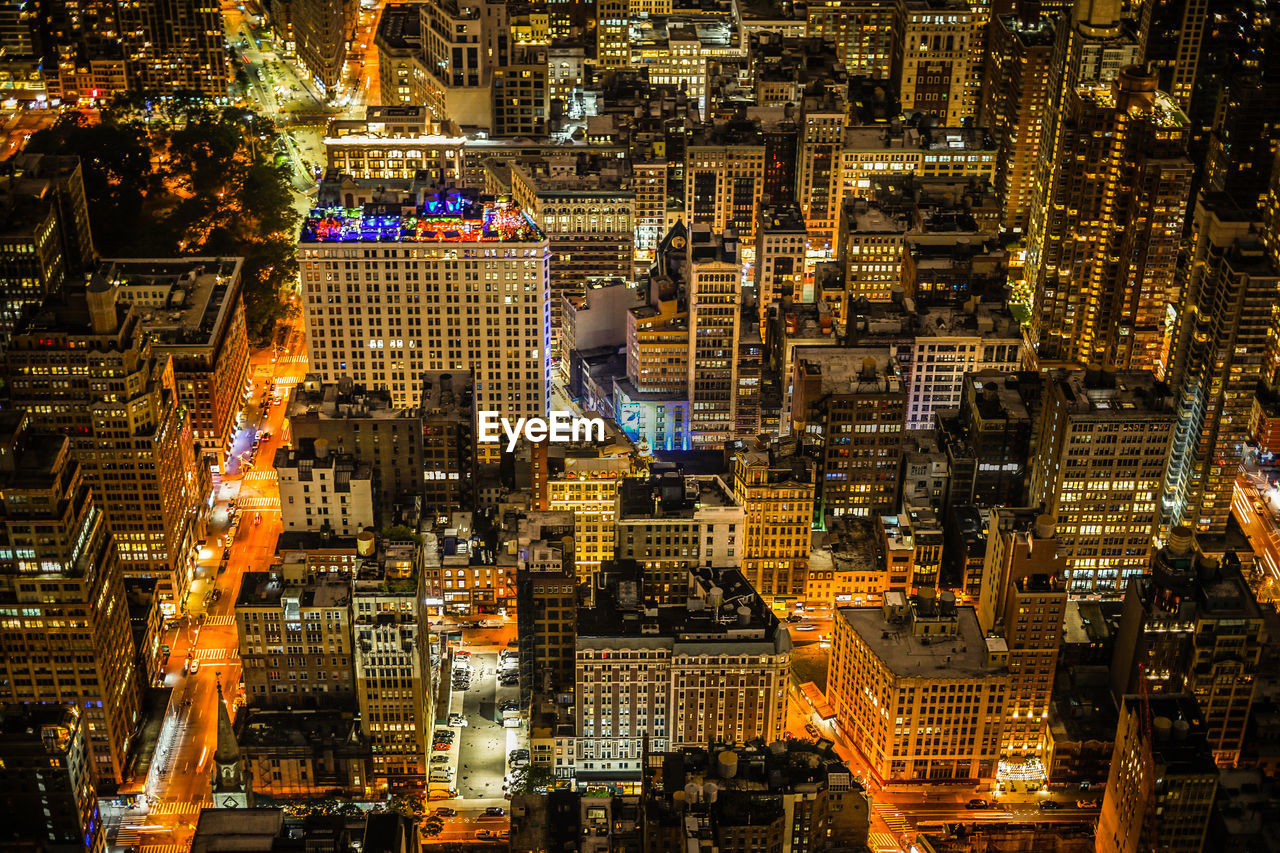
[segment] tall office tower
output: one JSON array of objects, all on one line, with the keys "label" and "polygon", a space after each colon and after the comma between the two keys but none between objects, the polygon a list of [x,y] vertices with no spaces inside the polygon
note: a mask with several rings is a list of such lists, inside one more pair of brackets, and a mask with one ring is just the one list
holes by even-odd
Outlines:
[{"label": "tall office tower", "polygon": [[517,623],[522,698],[527,706],[532,697],[553,696],[573,691],[574,686],[575,647],[579,578],[575,568],[575,540],[572,532],[575,522],[570,511],[534,512],[518,522],[518,555],[515,578]]},{"label": "tall office tower", "polygon": [[1026,506],[1026,487],[1039,426],[1039,405],[1043,380],[1039,373],[985,370],[964,375],[961,388],[959,407],[953,412],[941,411],[936,414],[939,439],[946,454],[949,477],[946,505],[950,507],[969,505],[980,507],[1009,506]]},{"label": "tall office tower", "polygon": [[1194,698],[1188,695],[1149,697],[1125,695],[1121,704],[1112,758],[1096,834],[1096,852],[1101,853],[1141,853],[1158,849],[1162,853],[1199,853],[1204,850],[1219,774],[1206,741],[1203,722]]},{"label": "tall office tower", "polygon": [[689,330],[686,360],[688,374],[690,438],[695,447],[719,446],[736,437],[738,388],[741,284],[742,276],[738,241],[732,230],[721,234],[695,227],[690,232],[688,251],[688,284]]},{"label": "tall office tower", "polygon": [[800,138],[795,109],[789,105],[783,107],[779,116],[775,110],[773,115],[761,118],[765,145],[765,158],[764,181],[762,192],[762,205],[787,206],[796,201],[796,168]]},{"label": "tall office tower", "polygon": [[819,520],[828,513],[838,516],[848,514],[867,516],[893,512],[897,503],[902,436],[907,398],[898,363],[886,348],[796,347],[790,413],[791,433],[817,446],[819,455]]},{"label": "tall office tower", "polygon": [[618,491],[623,480],[638,472],[629,444],[623,443],[600,446],[592,442],[576,446],[539,444],[533,451],[542,464],[542,478],[536,473],[531,505],[537,511],[568,510],[573,512],[574,558],[578,581],[586,584],[603,563],[613,560]]},{"label": "tall office tower", "polygon": [[846,607],[835,610],[827,698],[841,725],[878,784],[988,780],[996,778],[1008,685],[1004,645],[999,637],[984,637],[973,607],[956,607],[954,594],[926,588],[909,599],[900,591],[886,592],[883,607]]},{"label": "tall office tower", "polygon": [[633,182],[635,189],[635,220],[634,251],[638,261],[652,260],[656,248],[666,229],[666,210],[668,202],[667,185],[668,164],[655,154],[639,159],[632,159]]},{"label": "tall office tower", "polygon": [[[1280,120],[1272,106],[1280,100],[1280,67],[1267,73],[1239,73],[1232,76],[1220,89],[1221,108],[1216,115],[1206,144],[1207,158],[1204,167],[1204,187],[1211,191],[1227,193],[1245,207],[1263,209],[1268,181],[1272,169],[1275,146],[1274,140],[1280,137]],[[1280,56],[1272,54],[1273,60],[1280,64]]]},{"label": "tall office tower", "polygon": [[1041,242],[1034,242],[1027,266],[1039,263],[1030,326],[1040,362],[1099,363],[1127,370],[1149,370],[1163,378],[1168,368],[1167,316],[1170,306],[1179,304],[1177,258],[1194,168],[1186,156],[1187,118],[1167,96],[1155,88],[1155,77],[1132,65],[1111,85],[1080,86],[1067,93],[1066,115],[1047,198],[1048,210]]},{"label": "tall office tower", "polygon": [[173,359],[159,355],[156,337],[148,333],[142,309],[122,302],[120,290],[96,275],[87,288],[64,287],[37,309],[31,308],[6,351],[10,404],[31,414],[33,425],[70,434],[77,457],[115,539],[125,576],[155,578],[165,612],[172,613],[184,602],[203,525],[201,507],[208,481],[196,468],[191,419],[177,391]]},{"label": "tall office tower", "polygon": [[807,6],[806,36],[818,36],[835,43],[836,57],[850,76],[859,76],[886,81],[891,77],[894,45],[894,27],[898,5],[892,0],[824,0]]},{"label": "tall office tower", "polygon": [[[905,237],[912,224],[912,211],[905,205],[870,200],[860,197],[846,197],[842,205],[838,234],[839,262],[844,274],[844,285],[841,303],[851,303],[856,301],[889,302],[893,289],[901,284]],[[848,304],[839,304],[839,317],[849,316]]]},{"label": "tall office tower", "polygon": [[834,253],[844,188],[842,164],[844,133],[848,119],[849,105],[846,93],[832,88],[805,95],[802,107],[803,124],[797,161],[797,193],[809,233],[810,243],[817,249]]},{"label": "tall office tower", "polygon": [[751,441],[734,452],[732,459],[732,488],[735,498],[744,507],[746,524],[742,573],[757,591],[772,600],[803,600],[806,592],[815,499],[815,467],[812,459],[798,454],[799,444],[793,440],[778,442]]},{"label": "tall office tower", "polygon": [[130,88],[146,93],[169,95],[179,91],[198,92],[207,97],[225,99],[231,75],[221,5],[213,0],[147,0],[137,3],[118,3],[122,40],[130,76]]},{"label": "tall office tower", "polygon": [[732,119],[695,128],[687,143],[684,180],[685,220],[691,228],[704,224],[718,233],[726,229],[734,229],[746,240],[753,236],[758,220],[763,188],[765,156],[764,138],[759,122],[745,119]]},{"label": "tall office tower", "polygon": [[724,850],[765,849],[785,853],[799,853],[865,847],[870,827],[870,797],[832,750],[800,739],[790,739],[763,753],[739,745],[702,745],[662,754],[651,751],[645,756],[639,808],[645,850]]},{"label": "tall office tower", "polygon": [[52,186],[52,197],[58,208],[59,233],[62,243],[63,263],[69,275],[77,275],[90,271],[95,258],[95,251],[92,239],[81,161],[77,155],[45,153],[19,153],[9,158],[7,162],[13,165],[16,186],[23,186],[22,179],[29,179],[30,194],[40,196],[37,182],[46,182]]},{"label": "tall office tower", "polygon": [[650,605],[683,601],[688,591],[688,571],[699,566],[719,568],[738,568],[746,552],[745,512],[724,482],[716,476],[685,476],[682,468],[670,463],[653,463],[648,478],[629,478],[623,481],[619,490],[616,529],[615,564],[633,560],[641,569],[639,596]]},{"label": "tall office tower", "polygon": [[1189,114],[1206,30],[1213,31],[1213,17],[1222,17],[1231,3],[1220,0],[1154,0],[1142,4],[1139,25],[1139,35],[1143,58],[1148,68],[1157,75],[1159,88],[1168,93],[1184,113]]},{"label": "tall office tower", "polygon": [[349,0],[292,0],[292,15],[297,57],[320,93],[331,99],[336,95],[341,83],[347,55],[347,31],[356,13],[357,4]]},{"label": "tall office tower", "polygon": [[1185,693],[1195,698],[1202,718],[1209,748],[1219,767],[1234,767],[1240,759],[1267,636],[1262,612],[1233,555],[1224,561],[1203,554],[1189,527],[1175,527],[1166,544],[1152,556],[1150,575],[1129,580],[1112,663],[1111,686],[1116,697],[1137,689],[1144,680],[1150,694]]},{"label": "tall office tower", "polygon": [[[305,221],[298,245],[311,366],[323,383],[349,376],[357,383],[389,389],[394,407],[414,406],[422,390],[415,379],[424,371],[470,370],[474,381],[476,411],[495,411],[513,423],[521,417],[543,417],[548,410],[550,389],[548,244],[545,236],[518,206],[510,203],[480,203],[452,192],[439,197],[395,199],[394,213],[378,202],[353,211],[322,191],[322,205]],[[480,444],[481,456],[496,455],[495,444]],[[416,212],[403,214],[402,200]]]},{"label": "tall office tower", "polygon": [[807,236],[805,221],[798,205],[791,204],[784,206],[770,206],[762,208],[760,222],[756,230],[755,242],[754,283],[755,295],[760,321],[764,321],[767,307],[776,301],[789,297],[797,301],[812,301],[812,294],[805,300],[805,267]]},{"label": "tall office tower", "polygon": [[235,603],[235,619],[247,703],[259,707],[355,706],[356,696],[352,659],[351,578],[335,574],[307,575],[304,564],[290,561],[276,570],[244,572]]},{"label": "tall office tower", "polygon": [[1169,381],[1177,394],[1179,414],[1163,501],[1168,526],[1184,522],[1203,534],[1222,538],[1228,525],[1235,483],[1249,439],[1249,421],[1259,383],[1272,380],[1266,351],[1274,326],[1273,316],[1280,275],[1258,237],[1262,226],[1256,211],[1240,209],[1229,197],[1221,194],[1200,195],[1193,216],[1192,243],[1183,301],[1178,314]]},{"label": "tall office tower", "polygon": [[101,820],[94,783],[93,755],[88,745],[85,719],[76,704],[0,704],[0,802],[4,806],[5,820],[0,832],[0,843],[13,844],[13,849],[49,850],[64,853],[106,853],[106,828]]},{"label": "tall office tower", "polygon": [[6,417],[0,451],[0,609],[6,620],[6,631],[0,635],[0,702],[63,703],[81,708],[84,737],[91,755],[87,769],[100,791],[109,791],[125,781],[130,741],[140,719],[140,688],[124,587],[116,547],[97,502],[66,437],[31,433],[26,415]]},{"label": "tall office tower", "polygon": [[374,777],[379,785],[392,790],[424,786],[430,733],[433,727],[435,692],[427,620],[422,546],[412,542],[381,540],[376,554],[365,560],[356,573],[352,596],[352,643],[356,690],[364,736],[371,747]]},{"label": "tall office tower", "polygon": [[509,62],[493,69],[492,99],[493,122],[492,133],[496,136],[541,138],[547,135],[550,103],[548,73],[548,52],[546,46],[528,46],[513,50]]},{"label": "tall office tower", "polygon": [[735,438],[750,439],[771,431],[762,423],[762,376],[765,358],[765,349],[759,317],[749,306],[743,305],[740,312],[740,330],[738,351],[736,355],[737,373],[734,431]]},{"label": "tall office tower", "polygon": [[0,187],[0,312],[0,334],[10,333],[19,322],[25,308],[40,302],[49,294],[60,288],[69,275],[68,264],[62,233],[61,213],[54,187],[49,181],[23,177]]},{"label": "tall office tower", "polygon": [[1059,21],[1057,16],[1043,13],[1035,16],[1022,13],[998,16],[992,21],[984,75],[986,84],[983,90],[979,124],[990,129],[999,147],[995,184],[1002,208],[1002,225],[1009,231],[1025,234],[1029,231],[1032,202],[1050,93],[1051,66]]},{"label": "tall office tower", "polygon": [[596,54],[597,62],[601,68],[625,68],[631,65],[630,13],[631,5],[630,0],[595,0],[596,22]]},{"label": "tall office tower", "polygon": [[983,55],[980,44],[975,42],[975,17],[983,14],[964,0],[898,0],[898,15],[894,45],[893,80],[899,91],[903,113],[907,115],[917,112],[935,116],[946,126],[959,126],[963,120],[977,117],[976,89],[972,84],[982,63]]},{"label": "tall office tower", "polygon": [[1128,578],[1146,572],[1152,540],[1159,530],[1161,491],[1169,455],[1176,413],[1169,389],[1149,373],[1102,370],[1095,367],[1087,371],[1057,371],[1049,374],[1030,488],[1030,504],[1044,506],[1044,512],[1054,518],[1060,551],[1066,558],[1066,577],[1072,594],[1095,592],[1111,597],[1123,592]]},{"label": "tall office tower", "polygon": [[119,259],[102,261],[92,275],[103,278],[114,290],[117,300],[143,310],[145,332],[154,339],[153,350],[157,357],[172,359],[179,400],[188,410],[193,438],[200,442],[203,463],[210,470],[220,470],[231,442],[249,378],[249,346],[241,290],[242,258],[190,258],[174,259]]},{"label": "tall office tower", "polygon": [[1054,535],[1054,523],[1051,517],[1001,508],[993,510],[977,615],[985,634],[999,633],[1007,644],[1008,687],[1005,698],[1005,718],[1001,733],[1001,757],[1014,762],[1040,758],[1044,755],[1045,735],[1068,595],[1063,580],[1066,564]]},{"label": "tall office tower", "polygon": [[679,602],[652,606],[636,595],[636,578],[625,573],[603,573],[596,585],[593,606],[578,612],[575,681],[580,701],[575,704],[577,738],[576,777],[580,783],[603,779],[640,780],[646,740],[650,751],[718,743],[742,744],[758,739],[767,743],[780,739],[785,726],[787,682],[790,662],[790,637],[769,608],[737,570],[703,568],[686,570]]}]

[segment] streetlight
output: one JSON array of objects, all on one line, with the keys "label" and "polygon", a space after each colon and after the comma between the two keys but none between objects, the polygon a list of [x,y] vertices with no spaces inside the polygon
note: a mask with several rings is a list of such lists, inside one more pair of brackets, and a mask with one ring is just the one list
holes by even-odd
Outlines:
[{"label": "streetlight", "polygon": [[246,114],[245,118],[249,123],[250,129],[250,133],[249,137],[251,146],[251,155],[253,163],[256,164],[256,135],[254,131],[254,127],[255,115],[251,112]]}]

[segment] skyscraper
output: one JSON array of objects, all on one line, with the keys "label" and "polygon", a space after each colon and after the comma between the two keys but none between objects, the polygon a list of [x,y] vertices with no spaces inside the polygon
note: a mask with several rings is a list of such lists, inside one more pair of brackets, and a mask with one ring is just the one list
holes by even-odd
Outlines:
[{"label": "skyscraper", "polygon": [[341,82],[346,56],[349,28],[354,26],[353,18],[358,4],[350,0],[292,0],[292,17],[297,56],[320,93],[331,99],[336,93]]},{"label": "skyscraper", "polygon": [[[481,203],[455,192],[425,197],[395,193],[357,208],[345,203],[334,191],[303,225],[299,253],[311,369],[326,383],[348,375],[357,383],[388,388],[395,407],[416,405],[423,390],[416,379],[423,371],[471,370],[477,411],[495,411],[510,420],[547,415],[550,389],[548,267],[548,243],[542,232],[513,204]],[[480,444],[480,455],[494,454],[497,444]],[[404,215],[402,204],[413,206],[413,214]]]},{"label": "skyscraper", "polygon": [[1235,483],[1249,438],[1249,419],[1259,382],[1270,380],[1266,349],[1274,327],[1273,313],[1280,288],[1280,273],[1267,255],[1261,241],[1262,224],[1256,211],[1242,209],[1223,193],[1201,194],[1195,208],[1184,298],[1178,313],[1169,382],[1177,395],[1179,415],[1164,497],[1165,525],[1185,523],[1204,534],[1221,538],[1227,529]]},{"label": "skyscraper", "polygon": [[[21,414],[5,417],[0,452],[0,610],[4,631],[0,633],[0,702],[65,703],[80,709],[78,724],[89,752],[85,768],[100,791],[110,791],[125,780],[130,743],[140,715],[140,688],[119,557],[102,512],[74,454],[71,438],[31,432],[29,418]],[[76,627],[68,628],[68,617],[76,619]]]},{"label": "skyscraper", "polygon": [[775,600],[800,600],[806,595],[816,483],[814,460],[797,453],[800,445],[793,439],[786,442],[751,441],[735,451],[731,460],[732,474],[731,488],[746,513],[742,573],[760,594]]},{"label": "skyscraper", "polygon": [[689,346],[687,359],[691,440],[695,446],[718,446],[736,437],[738,388],[741,282],[739,243],[732,231],[717,235],[708,230],[695,228],[690,233],[688,251]]},{"label": "skyscraper", "polygon": [[1040,362],[1097,363],[1128,369],[1148,369],[1163,377],[1168,367],[1167,312],[1179,299],[1176,262],[1194,167],[1186,157],[1187,119],[1174,102],[1155,88],[1156,78],[1135,65],[1125,69],[1113,85],[1078,86],[1066,92],[1065,115],[1046,199],[1047,213],[1040,241],[1034,237],[1028,265],[1036,265],[1031,324]]}]

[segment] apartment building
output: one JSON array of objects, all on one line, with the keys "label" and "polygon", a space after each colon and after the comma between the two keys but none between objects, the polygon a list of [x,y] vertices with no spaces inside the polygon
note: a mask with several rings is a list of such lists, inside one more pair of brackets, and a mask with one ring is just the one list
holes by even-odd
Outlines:
[{"label": "apartment building", "polygon": [[294,447],[278,447],[272,464],[276,472],[281,504],[281,518],[284,530],[328,531],[343,536],[353,536],[373,527],[376,519],[373,477],[371,467],[360,462],[352,455],[332,452],[327,438],[298,440]]},{"label": "apartment building", "polygon": [[324,140],[327,168],[356,179],[387,179],[408,180],[424,171],[441,185],[457,184],[463,180],[467,137],[448,133],[449,123],[433,116],[427,107],[419,105],[367,106],[363,119],[335,119],[329,122]]},{"label": "apartment building", "polygon": [[732,491],[745,513],[745,549],[740,569],[755,590],[770,601],[803,599],[806,590],[815,500],[815,464],[813,459],[799,454],[799,444],[794,439],[786,442],[751,442],[735,450],[730,461]]}]

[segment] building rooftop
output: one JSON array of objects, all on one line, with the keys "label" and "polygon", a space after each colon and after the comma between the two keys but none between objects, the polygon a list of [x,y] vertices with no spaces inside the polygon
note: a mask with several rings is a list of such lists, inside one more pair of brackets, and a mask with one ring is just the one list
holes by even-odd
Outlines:
[{"label": "building rooftop", "polygon": [[[1187,694],[1170,695],[1163,694],[1145,697],[1152,719],[1151,730],[1153,759],[1161,769],[1161,775],[1166,777],[1217,773],[1217,768],[1208,744],[1204,720],[1195,698]],[[1129,693],[1123,700],[1130,713],[1136,717],[1146,712],[1142,709],[1143,697]]]},{"label": "building rooftop", "polygon": [[337,382],[322,382],[317,374],[308,374],[303,381],[292,389],[286,405],[287,419],[310,418],[319,420],[338,419],[393,419],[414,418],[420,416],[420,410],[412,408],[403,409],[391,406],[391,392],[384,388],[370,388],[356,383],[349,377],[340,377]]},{"label": "building rooftop", "polygon": [[141,314],[141,326],[164,344],[189,345],[210,343],[227,321],[238,299],[242,258],[191,257],[176,259],[111,259],[101,261],[92,276],[115,290],[116,300],[137,306]]},{"label": "building rooftop", "polygon": [[1003,676],[1006,669],[987,663],[986,644],[973,607],[952,607],[950,615],[943,609],[941,617],[953,620],[955,635],[915,635],[908,619],[891,621],[886,617],[893,594],[888,593],[885,607],[838,608],[839,618],[845,621],[871,651],[898,677],[937,679]]},{"label": "building rooftop", "polygon": [[235,607],[272,607],[284,604],[294,608],[307,608],[344,607],[350,602],[351,589],[348,581],[325,577],[307,581],[299,586],[288,586],[278,573],[265,571],[250,571],[243,574]]},{"label": "building rooftop", "polygon": [[650,478],[630,478],[622,481],[619,494],[620,506],[618,515],[619,521],[653,519],[693,518],[698,511],[705,508],[728,508],[738,506],[728,488],[718,476],[686,476],[681,468],[673,464],[656,463],[650,466]]},{"label": "building rooftop", "polygon": [[293,747],[319,749],[335,745],[347,744],[358,746],[360,742],[359,723],[350,711],[294,708],[287,710],[248,708],[244,717],[239,720],[237,741],[242,750],[265,748]]},{"label": "building rooftop", "polygon": [[1096,418],[1130,418],[1140,415],[1157,415],[1174,416],[1173,398],[1168,386],[1146,371],[1112,371],[1092,368],[1085,370],[1058,370],[1050,374],[1050,381],[1056,384],[1066,400],[1068,414]]},{"label": "building rooftop", "polygon": [[505,242],[536,243],[546,239],[544,234],[526,213],[510,200],[486,200],[455,190],[440,190],[435,193],[426,192],[420,200],[416,193],[400,199],[367,203],[361,207],[346,207],[336,204],[318,205],[304,221],[299,239],[300,243],[353,242],[465,243],[480,242]]},{"label": "building rooftop", "polygon": [[855,347],[800,346],[795,349],[793,359],[807,374],[821,376],[821,395],[843,395],[903,393],[902,382],[897,361],[887,348]]}]

